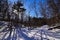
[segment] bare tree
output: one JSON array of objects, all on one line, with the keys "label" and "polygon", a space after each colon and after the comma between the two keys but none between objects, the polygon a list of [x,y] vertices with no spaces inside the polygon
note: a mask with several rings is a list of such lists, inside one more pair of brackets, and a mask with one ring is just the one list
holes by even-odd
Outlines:
[{"label": "bare tree", "polygon": [[[53,17],[55,17],[53,21],[52,19],[52,22],[55,21],[55,23],[58,23],[58,19],[59,20],[57,16],[59,15],[59,8],[57,3],[56,5],[56,2],[59,3],[55,0],[48,0],[48,4],[50,9],[52,9],[50,13],[51,14],[52,14]],[[52,12],[53,13],[51,13],[51,12]]]},{"label": "bare tree", "polygon": [[8,0],[0,0],[0,13],[1,15],[1,12],[4,19],[6,15],[8,10]]}]

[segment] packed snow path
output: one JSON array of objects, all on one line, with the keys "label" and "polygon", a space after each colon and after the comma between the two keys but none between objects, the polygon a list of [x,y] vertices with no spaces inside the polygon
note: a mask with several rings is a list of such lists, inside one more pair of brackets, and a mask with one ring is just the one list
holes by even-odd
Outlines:
[{"label": "packed snow path", "polygon": [[48,29],[47,25],[42,26],[41,28],[37,28],[33,29],[32,30],[27,28],[28,27],[24,28],[16,27],[13,29],[12,30],[11,35],[10,32],[8,29],[9,28],[5,26],[0,29],[0,40],[60,40],[60,30],[56,32],[53,32],[49,30],[46,29]]}]

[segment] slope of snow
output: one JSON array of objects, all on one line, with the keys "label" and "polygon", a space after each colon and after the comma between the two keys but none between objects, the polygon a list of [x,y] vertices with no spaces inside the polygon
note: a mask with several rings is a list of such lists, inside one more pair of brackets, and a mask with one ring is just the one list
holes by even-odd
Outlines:
[{"label": "slope of snow", "polygon": [[[29,28],[28,27],[24,28],[22,28],[16,27],[16,28],[12,30],[11,34],[10,35],[10,31],[7,31],[3,32],[5,31],[1,32],[3,30],[5,30],[8,28],[2,27],[2,29],[0,31],[0,37],[1,35],[0,40],[4,39],[2,40],[49,40],[47,39],[52,40],[60,40],[60,29],[58,29],[48,30],[49,26],[48,25],[44,25],[44,26],[36,28],[32,29],[34,30],[29,30]],[[4,28],[5,28],[6,29],[4,29]]]}]

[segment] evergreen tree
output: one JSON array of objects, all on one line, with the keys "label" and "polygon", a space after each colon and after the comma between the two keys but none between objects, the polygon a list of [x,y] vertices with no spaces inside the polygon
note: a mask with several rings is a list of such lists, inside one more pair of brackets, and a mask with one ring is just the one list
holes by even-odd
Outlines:
[{"label": "evergreen tree", "polygon": [[21,15],[21,19],[23,22],[23,16],[25,9],[24,7],[23,9],[23,4],[18,0],[17,3],[14,3],[13,8],[13,10],[17,10],[18,14],[17,12],[18,15],[15,16],[19,19],[19,12]]}]

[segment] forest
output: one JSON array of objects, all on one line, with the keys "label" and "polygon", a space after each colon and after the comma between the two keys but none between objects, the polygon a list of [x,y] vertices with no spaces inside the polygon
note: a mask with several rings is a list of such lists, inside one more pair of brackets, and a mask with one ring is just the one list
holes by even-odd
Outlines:
[{"label": "forest", "polygon": [[[19,0],[17,2],[14,2],[14,4],[12,5],[13,4],[8,2],[8,0],[6,0],[6,2],[4,2],[5,0],[4,1],[3,0],[0,0],[0,21],[12,21],[13,22],[19,23],[27,26],[27,25],[34,26],[35,25],[35,26],[40,26],[45,24],[51,25],[56,23],[60,23],[60,8],[59,7],[60,7],[60,0],[46,0],[44,5],[43,5],[43,2],[39,1],[38,5],[36,6],[37,2],[35,1],[32,3],[33,5],[30,4],[31,6],[29,6],[30,8],[29,8],[29,11],[28,14],[26,15],[26,12],[25,12],[27,9],[23,8],[23,3],[20,3],[24,1],[21,1],[19,2]],[[32,17],[30,16],[30,12],[33,11],[35,12],[36,17]],[[39,6],[40,9],[37,9],[37,6]],[[38,16],[41,16],[39,14],[41,14],[42,17],[38,17]],[[26,17],[24,18],[24,16]],[[27,16],[27,15],[29,15]],[[20,19],[22,19],[20,20]],[[25,3],[25,2],[24,2]],[[22,7],[22,8],[21,8]],[[31,14],[32,14],[32,13]],[[33,16],[33,15],[32,15]],[[27,21],[26,21],[27,20]]]},{"label": "forest", "polygon": [[[36,3],[36,1],[34,1],[33,5],[30,4],[31,6],[30,6],[30,9],[29,12],[32,10],[34,10],[35,11],[35,15],[37,16],[32,18],[30,15],[29,16],[26,16],[26,13],[24,11],[26,11],[27,9],[23,8],[23,3],[21,3],[21,1],[19,2],[19,0],[17,1],[17,3],[14,2],[14,4],[13,5],[11,3],[8,3],[8,0],[6,0],[6,2],[3,1],[3,0],[0,1],[0,19],[1,21],[10,21],[11,20],[12,22],[20,22],[21,24],[24,24],[24,25],[30,25],[33,26],[36,25],[36,26],[40,26],[40,25],[48,24],[48,25],[51,25],[56,23],[60,23],[60,1],[59,0],[46,0],[46,3],[43,5],[43,3],[40,0],[37,6],[36,6],[37,3]],[[40,9],[37,10],[37,8],[36,7],[39,5],[39,7]],[[40,13],[42,17],[38,17]],[[25,15],[27,18],[24,18]],[[27,22],[26,20],[28,20]],[[18,20],[21,19],[21,20]],[[18,12],[16,13],[16,12]],[[22,8],[21,8],[22,7]],[[29,14],[29,13],[28,13]],[[31,13],[32,14],[32,13]],[[33,15],[32,15],[33,16]],[[25,20],[25,21],[24,20]],[[23,22],[24,21],[24,22]],[[35,24],[34,24],[35,23]]]},{"label": "forest", "polygon": [[[6,40],[8,40],[9,38],[11,39],[10,36],[11,36],[13,30],[15,31],[15,30],[18,30],[18,32],[20,32],[23,36],[28,38],[25,34],[23,35],[23,33],[20,31],[19,30],[21,30],[21,28],[25,28],[28,27],[28,30],[29,28],[37,28],[37,27],[41,27],[45,25],[48,25],[50,29],[47,30],[52,30],[52,29],[56,29],[57,28],[60,29],[60,0],[33,0],[31,1],[31,0],[0,0],[0,30],[2,30],[3,29],[3,31],[9,31],[10,33],[9,33],[9,38],[6,39]],[[56,24],[59,24],[59,26],[54,27]],[[6,25],[6,27],[5,26],[3,27],[4,24]],[[50,28],[51,25],[53,28]],[[16,35],[12,37],[15,37]],[[12,38],[12,40],[15,40]],[[5,39],[2,39],[2,40],[5,40]],[[32,39],[32,40],[35,40],[35,39]],[[5,27],[5,29],[3,29]],[[36,40],[38,40],[37,38]],[[2,31],[0,32],[1,33]],[[30,38],[29,39],[31,40]],[[46,26],[46,27],[48,27]],[[42,33],[41,34],[42,35]],[[41,39],[42,40],[42,38]],[[23,30],[23,29],[22,29]],[[45,32],[45,31],[44,32]],[[16,33],[17,34],[17,33]],[[24,35],[25,35],[25,36]],[[4,38],[4,37],[3,37]],[[17,39],[18,40],[18,39]],[[28,40],[28,39],[27,39]],[[40,39],[39,39],[40,40]]]}]

